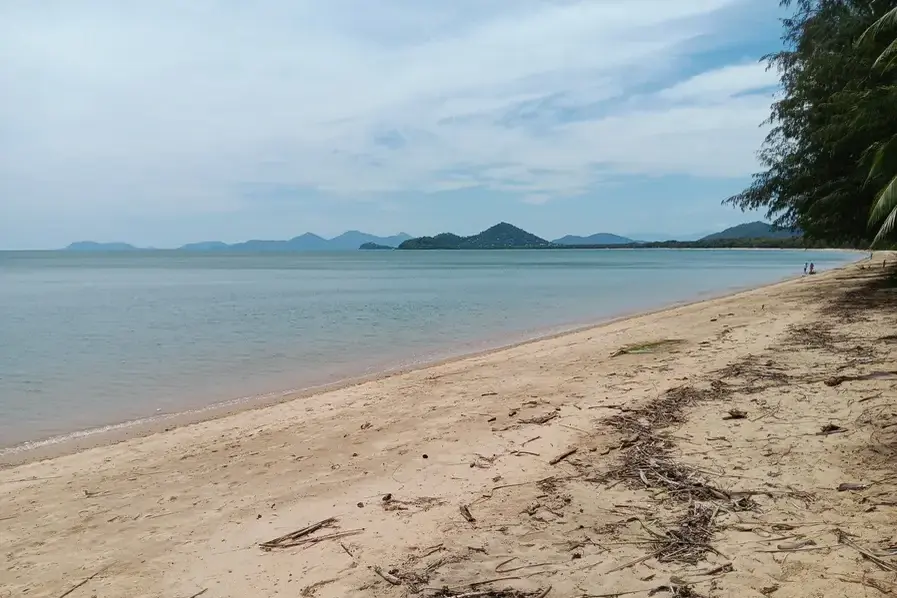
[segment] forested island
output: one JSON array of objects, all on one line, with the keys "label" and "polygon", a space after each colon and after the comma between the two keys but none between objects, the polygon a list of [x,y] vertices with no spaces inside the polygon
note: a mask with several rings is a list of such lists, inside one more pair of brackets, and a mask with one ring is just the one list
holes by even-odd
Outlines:
[{"label": "forested island", "polygon": [[641,242],[603,233],[604,237],[614,237],[614,242],[604,243],[575,242],[579,239],[589,239],[568,236],[556,241],[548,241],[508,223],[500,223],[475,235],[464,237],[449,232],[430,237],[421,237],[407,240],[399,246],[399,250],[474,250],[497,249],[627,249],[650,248],[787,248],[791,249],[814,248],[854,248],[849,242],[833,243],[805,238],[798,232],[780,228],[763,222],[753,222],[735,226],[695,241],[682,241],[674,240],[651,242]]}]

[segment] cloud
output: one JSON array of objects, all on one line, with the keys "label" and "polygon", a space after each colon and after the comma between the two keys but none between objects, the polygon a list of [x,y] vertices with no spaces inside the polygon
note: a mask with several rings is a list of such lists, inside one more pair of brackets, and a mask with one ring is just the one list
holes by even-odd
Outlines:
[{"label": "cloud", "polygon": [[757,125],[767,116],[774,77],[754,63],[723,64],[680,82],[674,75],[688,64],[691,41],[713,32],[724,14],[747,0],[385,0],[375,5],[359,0],[271,0],[260,3],[160,0],[144,3],[62,0],[44,3],[7,3],[0,10],[0,189],[6,201],[28,203],[31,209],[185,213],[238,210],[260,199],[246,187],[310,189],[320,196],[375,198],[399,192],[426,193],[472,188],[514,193],[530,204],[583,193],[610,176],[621,174],[679,174],[712,177],[746,176],[756,168],[754,153],[764,135]]}]

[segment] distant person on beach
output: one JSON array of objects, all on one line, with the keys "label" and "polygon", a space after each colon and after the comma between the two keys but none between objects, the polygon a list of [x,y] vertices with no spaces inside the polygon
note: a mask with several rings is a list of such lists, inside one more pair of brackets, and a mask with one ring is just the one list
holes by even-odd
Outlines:
[{"label": "distant person on beach", "polygon": [[808,263],[805,262],[804,268],[803,271],[804,275],[806,275],[808,271]]},{"label": "distant person on beach", "polygon": [[810,263],[809,266],[809,274],[812,275],[816,273],[814,263]]}]

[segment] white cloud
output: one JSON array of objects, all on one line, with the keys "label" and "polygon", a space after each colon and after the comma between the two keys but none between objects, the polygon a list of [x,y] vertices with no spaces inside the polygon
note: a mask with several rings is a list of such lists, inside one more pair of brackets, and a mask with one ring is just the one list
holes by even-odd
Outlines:
[{"label": "white cloud", "polygon": [[776,83],[758,64],[738,64],[705,73],[655,93],[631,97],[633,88],[670,77],[686,54],[688,41],[713,30],[716,12],[740,0],[387,0],[374,4],[362,0],[234,2],[160,0],[143,3],[60,0],[54,3],[5,3],[0,10],[0,174],[0,196],[53,209],[113,208],[133,211],[225,211],[239,207],[241,183],[277,183],[360,197],[403,191],[428,192],[477,186],[518,193],[528,203],[583,192],[609,173],[681,173],[702,176],[741,176],[755,169],[754,153],[764,133],[756,126],[768,115],[769,97],[740,94]]}]

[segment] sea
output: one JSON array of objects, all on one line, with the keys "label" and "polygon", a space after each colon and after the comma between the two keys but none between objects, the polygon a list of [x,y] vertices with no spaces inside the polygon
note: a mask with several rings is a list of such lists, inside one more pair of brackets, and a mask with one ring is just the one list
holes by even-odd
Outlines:
[{"label": "sea", "polygon": [[807,261],[823,271],[863,257],[850,251],[613,249],[607,250],[395,251],[271,254],[202,254],[159,251],[102,253],[52,252],[0,252],[0,453],[18,451],[173,414],[275,398],[297,391],[505,345],[625,315],[800,276]]}]

